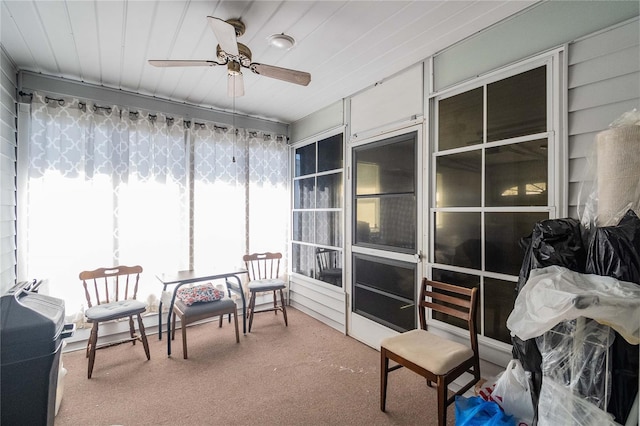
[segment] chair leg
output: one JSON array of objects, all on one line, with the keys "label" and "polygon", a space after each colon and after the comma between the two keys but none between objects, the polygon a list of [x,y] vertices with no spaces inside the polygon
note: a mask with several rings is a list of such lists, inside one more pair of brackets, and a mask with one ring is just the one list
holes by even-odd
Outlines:
[{"label": "chair leg", "polygon": [[130,316],[129,319],[130,336],[132,340],[133,345],[137,344],[136,343],[136,339],[135,328],[133,318],[133,316]]},{"label": "chair leg", "polygon": [[438,415],[438,422],[439,426],[446,426],[447,401],[447,386],[442,376],[438,376],[437,381],[437,393]]},{"label": "chair leg", "polygon": [[389,360],[386,355],[386,351],[382,346],[381,351],[381,357],[380,374],[381,372],[380,381],[380,408],[382,412],[385,412],[386,406],[386,396],[387,390],[388,372]]},{"label": "chair leg", "polygon": [[143,322],[142,317],[139,313],[137,316],[139,329],[140,333],[140,337],[144,348],[147,359],[148,360],[150,360],[150,352],[147,338]]},{"label": "chair leg", "polygon": [[88,359],[88,379],[91,379],[92,375],[92,371],[94,366],[95,360],[95,356],[97,340],[98,332],[98,322],[94,322],[92,328],[89,339],[89,344],[90,346]]},{"label": "chair leg", "polygon": [[236,343],[238,343],[240,342],[239,335],[239,331],[238,322],[237,313],[234,308],[234,312],[231,314],[229,315],[233,315],[235,328],[236,339]]},{"label": "chair leg", "polygon": [[[281,305],[284,319],[285,323],[285,326],[288,326],[288,322],[286,309],[284,296],[283,291],[284,290],[280,289],[280,293]],[[275,296],[274,299],[275,301]]]},{"label": "chair leg", "polygon": [[[172,317],[172,330],[171,337],[170,335],[171,340],[175,340],[176,319],[177,313],[176,315],[175,311]],[[161,330],[160,332],[162,332]]]},{"label": "chair leg", "polygon": [[[219,328],[223,327],[222,326],[224,315],[225,314],[221,314],[219,317]],[[230,317],[231,313],[230,315],[229,313],[229,319]]]},{"label": "chair leg", "polygon": [[182,336],[183,354],[183,359],[188,359],[187,346],[187,328],[183,317],[180,318],[181,322],[181,332]]},{"label": "chair leg", "polygon": [[249,318],[249,324],[248,331],[251,332],[252,325],[254,313],[256,297],[256,292],[252,291],[250,300],[248,316]]},{"label": "chair leg", "polygon": [[277,294],[275,289],[273,292],[273,303],[274,313],[276,316],[278,311],[277,308]]}]

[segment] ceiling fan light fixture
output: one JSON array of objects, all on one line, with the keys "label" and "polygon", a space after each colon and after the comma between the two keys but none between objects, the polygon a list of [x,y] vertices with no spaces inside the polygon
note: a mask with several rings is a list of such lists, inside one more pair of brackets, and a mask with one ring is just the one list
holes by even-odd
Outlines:
[{"label": "ceiling fan light fixture", "polygon": [[240,71],[236,74],[228,73],[228,97],[234,98],[244,96],[244,88],[243,75]]},{"label": "ceiling fan light fixture", "polygon": [[279,34],[275,34],[268,37],[268,42],[270,46],[280,49],[284,50],[288,50],[292,48],[295,44],[295,39],[292,37],[283,33]]}]

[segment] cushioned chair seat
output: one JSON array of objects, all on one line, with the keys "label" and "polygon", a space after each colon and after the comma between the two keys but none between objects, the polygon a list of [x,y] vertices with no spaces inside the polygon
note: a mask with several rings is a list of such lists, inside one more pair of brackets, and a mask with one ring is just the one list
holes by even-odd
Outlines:
[{"label": "cushioned chair seat", "polygon": [[287,286],[284,281],[280,279],[258,279],[260,280],[250,281],[248,285],[249,290],[258,291],[258,292],[263,291],[269,291],[283,289]]},{"label": "cushioned chair seat", "polygon": [[113,320],[132,315],[135,315],[144,312],[146,308],[144,303],[136,300],[124,300],[120,301],[105,303],[91,307],[85,311],[85,315],[89,321],[93,322],[97,321],[99,322]]},{"label": "cushioned chair seat", "polygon": [[229,298],[225,298],[217,300],[204,302],[198,302],[188,305],[180,299],[176,299],[173,308],[174,313],[173,317],[172,332],[171,338],[175,339],[176,317],[180,319],[182,330],[181,329],[183,348],[183,358],[188,360],[187,339],[187,325],[192,323],[198,321],[217,316],[219,317],[219,327],[222,327],[223,317],[226,313],[233,317],[236,337],[236,342],[239,343],[239,334],[237,316],[237,306],[233,299]]},{"label": "cushioned chair seat", "polygon": [[445,339],[437,335],[421,329],[417,329],[405,333],[382,340],[381,345],[388,350],[417,365],[435,374],[444,374],[474,356],[473,350],[465,345]]},{"label": "cushioned chair seat", "polygon": [[180,300],[176,300],[175,304],[185,317],[189,318],[199,316],[203,314],[208,314],[208,316],[216,316],[220,313],[224,314],[231,310],[235,310],[236,305],[232,298],[226,298],[217,301],[207,302],[198,302],[189,306]]}]

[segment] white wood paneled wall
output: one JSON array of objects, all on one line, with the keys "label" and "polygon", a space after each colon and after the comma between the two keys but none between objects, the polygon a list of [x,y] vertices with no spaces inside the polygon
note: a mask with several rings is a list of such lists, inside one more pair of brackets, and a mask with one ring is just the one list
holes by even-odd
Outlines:
[{"label": "white wood paneled wall", "polygon": [[423,67],[420,63],[391,78],[382,81],[370,88],[356,95],[351,98],[351,111],[350,134],[348,140],[352,141],[356,139],[360,140],[386,127],[395,123],[407,122],[423,115]]},{"label": "white wood paneled wall", "polygon": [[584,209],[578,205],[585,200],[580,194],[581,187],[586,179],[583,190],[590,190],[590,158],[594,153],[594,142],[597,134],[608,128],[609,124],[625,112],[635,109],[640,110],[640,26],[637,18],[629,22],[597,33],[570,44],[568,51],[568,116],[569,154],[569,215],[576,218]]},{"label": "white wood paneled wall", "polygon": [[12,63],[5,54],[4,50],[0,50],[0,260],[0,294],[4,293],[15,283],[16,275],[16,165],[16,101],[17,73]]}]

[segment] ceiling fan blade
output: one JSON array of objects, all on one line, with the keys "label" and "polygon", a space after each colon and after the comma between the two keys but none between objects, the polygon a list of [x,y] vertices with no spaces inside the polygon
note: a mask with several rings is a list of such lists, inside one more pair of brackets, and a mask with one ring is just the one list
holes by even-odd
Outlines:
[{"label": "ceiling fan blade", "polygon": [[158,67],[178,67],[201,66],[209,66],[224,65],[217,62],[208,60],[148,60],[149,64]]},{"label": "ceiling fan blade", "polygon": [[290,69],[257,63],[251,63],[249,67],[254,73],[268,77],[277,79],[305,86],[309,84],[311,80],[311,76],[309,73]]},{"label": "ceiling fan blade", "polygon": [[207,18],[211,27],[220,46],[223,51],[230,55],[237,56],[239,55],[236,36],[236,30],[232,25],[221,19],[209,16]]}]

